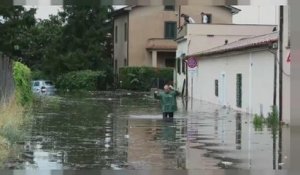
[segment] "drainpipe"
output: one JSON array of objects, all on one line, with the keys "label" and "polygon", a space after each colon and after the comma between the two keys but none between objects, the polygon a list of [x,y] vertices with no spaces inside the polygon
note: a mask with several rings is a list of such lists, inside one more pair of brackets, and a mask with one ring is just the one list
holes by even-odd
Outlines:
[{"label": "drainpipe", "polygon": [[186,101],[188,101],[188,69],[187,60],[185,60],[185,66],[186,72],[185,70],[186,76]]},{"label": "drainpipe", "polygon": [[278,49],[276,48],[278,47],[274,48],[273,45],[274,44],[270,45],[268,51],[274,55],[274,73],[273,88],[273,106],[277,106],[277,68],[278,70],[277,65],[277,50],[271,50],[274,49]]},{"label": "drainpipe", "polygon": [[128,12],[127,19],[127,30],[126,28],[127,35],[127,65],[125,66],[129,66],[129,37],[130,39],[129,34],[129,25],[130,27],[129,21],[130,17],[129,19],[130,12]]},{"label": "drainpipe", "polygon": [[252,114],[252,64],[253,66],[252,59],[252,52],[250,52],[249,55],[249,107],[248,105],[249,110],[249,114]]},{"label": "drainpipe", "polygon": [[274,82],[273,97],[273,106],[277,106],[277,53],[275,53],[274,56]]},{"label": "drainpipe", "polygon": [[279,31],[279,121],[282,122],[282,102],[283,92],[282,94],[283,88],[282,84],[283,78],[283,72],[282,74],[283,66],[283,52],[282,54],[283,45],[282,40],[283,42],[283,7],[281,4],[280,9],[280,14]]}]

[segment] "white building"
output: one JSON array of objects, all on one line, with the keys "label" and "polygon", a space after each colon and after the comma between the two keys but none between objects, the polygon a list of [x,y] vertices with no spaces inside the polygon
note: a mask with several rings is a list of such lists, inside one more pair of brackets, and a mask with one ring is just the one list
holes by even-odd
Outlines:
[{"label": "white building", "polygon": [[263,114],[265,117],[271,110],[271,106],[273,105],[274,91],[274,72],[276,49],[272,49],[274,43],[277,43],[278,37],[278,33],[274,33],[263,35],[240,40],[226,45],[189,55],[187,56],[196,58],[198,63],[198,67],[195,74],[189,76],[188,83],[189,96],[198,99],[207,101],[213,103],[222,105],[233,108],[233,109],[254,114]]},{"label": "white building", "polygon": [[274,24],[278,25],[279,23],[279,6],[282,5],[286,6],[287,4],[287,0],[239,0],[238,4],[240,5],[234,7],[241,9],[239,10],[242,10],[237,14],[233,16],[233,23],[238,24]]},{"label": "white building", "polygon": [[175,85],[180,92],[185,91],[186,68],[183,57],[189,55],[202,51],[210,49],[215,47],[224,45],[226,41],[228,43],[236,41],[243,38],[247,38],[272,32],[274,25],[245,25],[223,24],[188,24],[178,33],[177,40],[177,47],[176,56],[177,60],[176,62]]}]

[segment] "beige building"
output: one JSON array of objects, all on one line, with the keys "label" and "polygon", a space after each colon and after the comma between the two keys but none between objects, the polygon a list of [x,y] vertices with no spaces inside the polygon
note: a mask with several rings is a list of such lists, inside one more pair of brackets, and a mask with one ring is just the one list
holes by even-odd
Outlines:
[{"label": "beige building", "polygon": [[202,15],[201,17],[201,12],[207,14],[209,23],[213,23],[232,24],[232,15],[239,12],[239,10],[230,6],[129,6],[118,10],[114,13],[114,69],[117,74],[119,67],[130,66],[142,66],[165,67],[175,67],[175,60],[177,44],[174,40],[177,34],[177,28],[184,23],[183,18],[180,18],[180,14],[184,13],[192,17],[196,23],[201,23]]}]

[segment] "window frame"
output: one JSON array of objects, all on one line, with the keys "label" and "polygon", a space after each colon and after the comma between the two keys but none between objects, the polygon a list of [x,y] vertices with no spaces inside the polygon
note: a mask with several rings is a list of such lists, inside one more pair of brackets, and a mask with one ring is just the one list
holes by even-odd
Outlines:
[{"label": "window frame", "polygon": [[[167,39],[176,39],[177,35],[177,29],[176,31],[177,26],[177,22],[175,21],[165,21],[164,24],[164,38]],[[172,34],[168,34],[169,30],[168,26],[170,25],[175,25],[173,26],[174,28],[174,34],[173,38],[172,36],[169,36]]]},{"label": "window frame", "polygon": [[219,97],[219,80],[217,79],[215,79],[215,96],[218,97]]},{"label": "window frame", "polygon": [[[175,11],[175,5],[165,5],[164,8],[165,11]],[[170,9],[170,7],[171,7],[171,8]]]},{"label": "window frame", "polygon": [[118,41],[118,26],[116,24],[115,29],[115,36],[114,34],[115,38],[115,43],[119,42]]},{"label": "window frame", "polygon": [[128,25],[126,21],[124,24],[124,41],[127,42],[128,38]]}]

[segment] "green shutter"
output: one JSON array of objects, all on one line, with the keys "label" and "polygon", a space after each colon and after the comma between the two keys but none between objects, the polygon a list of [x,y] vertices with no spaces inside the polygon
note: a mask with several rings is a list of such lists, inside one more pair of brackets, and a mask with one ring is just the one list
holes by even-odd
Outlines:
[{"label": "green shutter", "polygon": [[236,85],[236,103],[237,107],[240,107],[241,109],[242,105],[242,74],[237,74]]}]

